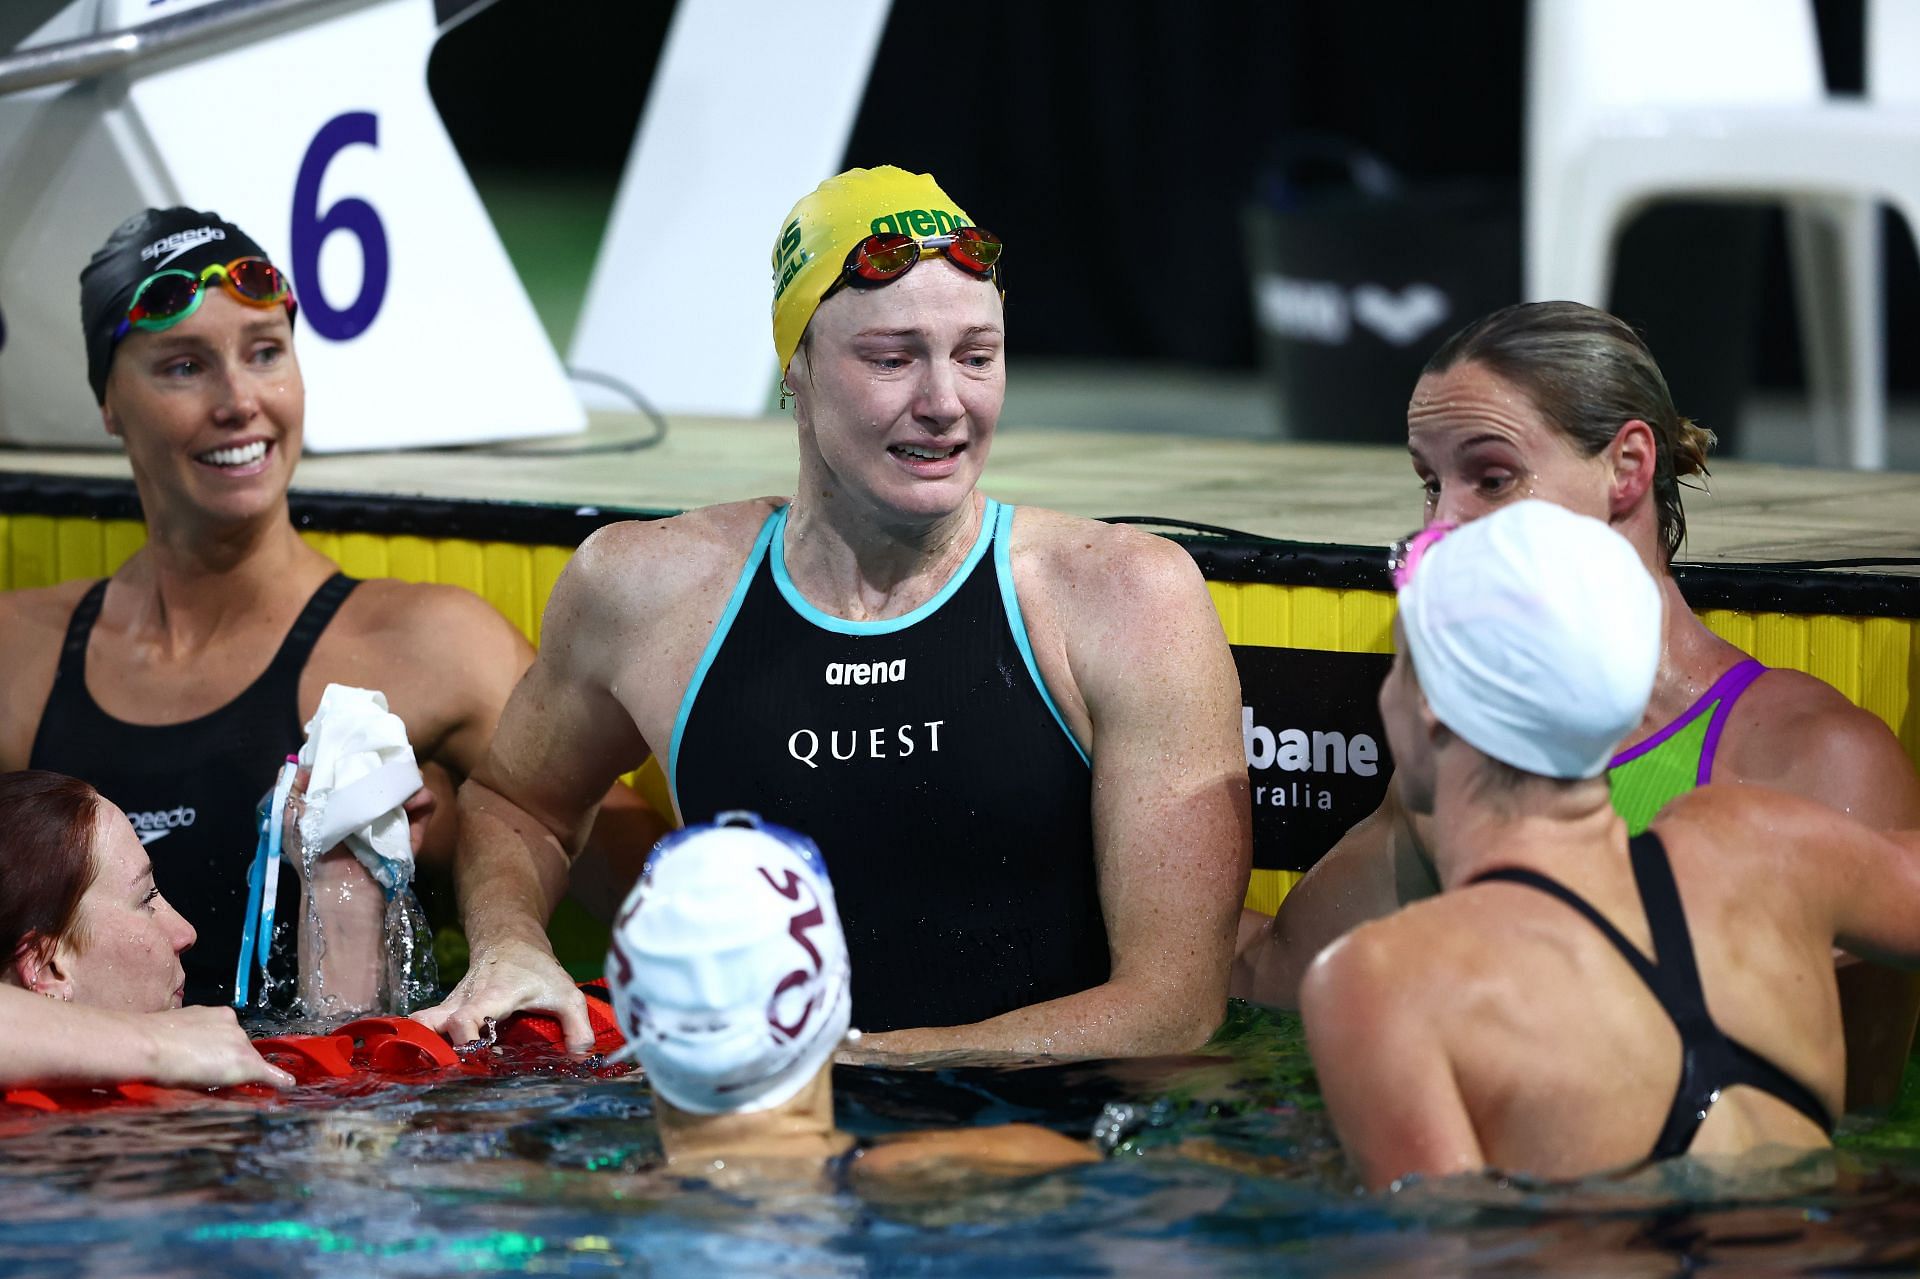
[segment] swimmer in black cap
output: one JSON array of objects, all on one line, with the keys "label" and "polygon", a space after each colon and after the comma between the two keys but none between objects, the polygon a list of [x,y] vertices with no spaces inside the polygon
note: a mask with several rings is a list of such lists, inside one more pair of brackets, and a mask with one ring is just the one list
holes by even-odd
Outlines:
[{"label": "swimmer in black cap", "polygon": [[[245,877],[255,838],[253,810],[331,682],[381,689],[404,724],[429,780],[444,796],[481,758],[508,693],[532,655],[521,635],[478,597],[453,587],[350,578],[300,538],[288,515],[287,493],[300,449],[306,396],[294,344],[295,299],[286,277],[245,232],[211,212],[177,208],[144,211],[119,227],[82,272],[82,317],[91,379],[107,432],[125,445],[148,539],[110,578],[0,595],[0,770],[36,767],[84,778],[127,814],[145,841],[160,888],[195,927],[200,941],[185,957],[188,1003],[229,1001],[247,900]],[[350,856],[327,859],[319,873],[347,883],[370,876]],[[635,844],[648,846],[658,822],[634,799]],[[450,802],[425,851],[451,847]],[[425,790],[412,801],[416,815],[430,808]]]}]

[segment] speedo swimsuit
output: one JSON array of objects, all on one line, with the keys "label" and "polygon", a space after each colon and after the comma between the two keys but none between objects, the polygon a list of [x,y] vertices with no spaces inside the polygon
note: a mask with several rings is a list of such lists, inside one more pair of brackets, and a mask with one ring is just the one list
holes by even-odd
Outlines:
[{"label": "speedo swimsuit", "polygon": [[1664,846],[1656,834],[1647,831],[1630,840],[1630,855],[1635,881],[1652,935],[1655,956],[1651,962],[1605,916],[1570,888],[1538,872],[1520,868],[1496,868],[1473,877],[1468,883],[1509,882],[1537,889],[1571,907],[1585,917],[1621,955],[1653,995],[1679,1032],[1682,1055],[1680,1078],[1662,1130],[1649,1156],[1657,1161],[1685,1154],[1715,1101],[1731,1086],[1751,1086],[1789,1105],[1831,1135],[1835,1119],[1811,1090],[1757,1053],[1722,1032],[1707,1008],[1685,914]]},{"label": "speedo swimsuit", "polygon": [[1682,794],[1711,782],[1716,753],[1734,704],[1768,668],[1755,659],[1746,658],[1718,678],[1687,711],[1652,736],[1615,756],[1610,763],[1608,777],[1613,806],[1634,835],[1644,831],[1667,804]]},{"label": "speedo swimsuit", "polygon": [[965,1024],[1102,984],[1111,970],[1094,868],[1089,761],[1065,726],[1035,662],[1015,590],[1009,550],[1013,507],[987,500],[978,536],[963,563],[932,598],[903,617],[854,622],[826,614],[807,601],[788,577],[783,546],[785,507],[766,519],[679,709],[668,758],[668,775],[678,813],[687,821],[707,821],[723,810],[748,809],[814,838],[831,871],[851,959],[854,1024],[865,1030]]},{"label": "speedo swimsuit", "polygon": [[[107,589],[104,579],[87,592],[72,615],[51,692],[31,750],[29,766],[84,779],[129,816],[152,861],[156,885],[199,934],[196,944],[181,957],[186,976],[185,999],[188,1004],[230,1003],[248,894],[247,874],[256,840],[254,805],[272,786],[281,762],[302,745],[303,728],[298,701],[299,679],[316,642],[358,580],[337,573],[315,591],[263,673],[233,701],[203,716],[178,724],[140,726],[108,715],[91,696],[86,683],[86,650]],[[279,901],[298,901],[298,886],[290,865],[283,865]]]}]

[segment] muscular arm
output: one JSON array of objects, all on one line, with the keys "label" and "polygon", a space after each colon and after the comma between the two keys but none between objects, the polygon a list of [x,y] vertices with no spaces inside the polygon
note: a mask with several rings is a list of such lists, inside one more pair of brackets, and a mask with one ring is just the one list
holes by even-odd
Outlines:
[{"label": "muscular arm", "polygon": [[[448,799],[482,765],[510,695],[534,662],[534,652],[521,633],[487,602],[465,591],[444,587],[414,587],[416,607],[410,610],[410,625],[419,631],[412,642],[425,657],[416,668],[432,674],[439,730],[430,741],[416,743],[431,788],[441,780]],[[638,847],[641,857],[669,826],[637,792],[613,782],[602,794],[598,819],[591,823],[586,843],[617,869],[633,861],[632,850]],[[446,819],[431,824],[421,858],[426,865],[446,866],[452,863],[457,828],[456,804],[446,804]]]},{"label": "muscular arm", "polygon": [[251,1047],[230,1008],[192,1007],[152,1014],[122,1014],[86,1006],[57,1002],[10,985],[0,985],[0,1021],[9,1032],[0,1038],[0,1085],[87,1085],[142,1080],[170,1086],[213,1087],[255,1082],[291,1087],[292,1078],[263,1060]]},{"label": "muscular arm", "polygon": [[[1895,737],[1875,716],[1851,704],[1829,685],[1799,672],[1775,670],[1764,676],[1736,705],[1715,769],[1714,781],[1762,785],[1806,798],[1877,830],[1920,828],[1920,778]],[[1848,1069],[1847,1102],[1849,1109],[1890,1105],[1899,1093],[1920,1012],[1920,977],[1845,954],[1837,960]]]},{"label": "muscular arm", "polygon": [[1343,1146],[1369,1190],[1380,1191],[1411,1173],[1439,1176],[1480,1169],[1486,1161],[1446,1045],[1410,973],[1419,969],[1419,955],[1396,955],[1392,939],[1376,930],[1393,926],[1384,924],[1352,934],[1323,952],[1308,971],[1299,990],[1302,1017],[1325,1104]]},{"label": "muscular arm", "polygon": [[1078,612],[1068,617],[1071,668],[1092,726],[1094,857],[1111,958],[1110,978],[1098,987],[965,1026],[902,1031],[869,1037],[866,1045],[882,1051],[913,1052],[966,1048],[1033,1054],[1110,1055],[1187,1051],[1203,1043],[1224,1017],[1227,968],[1250,863],[1250,820],[1243,749],[1238,729],[1239,685],[1220,624],[1190,557],[1171,543],[1130,533],[1114,554],[1121,562],[1089,566],[1107,585],[1076,602]]},{"label": "muscular arm", "polygon": [[631,633],[611,583],[620,531],[609,528],[582,546],[557,584],[545,614],[542,650],[505,705],[487,755],[460,792],[461,839],[455,885],[473,958],[468,974],[445,1003],[417,1016],[457,1041],[477,1036],[481,1021],[527,1007],[559,1015],[571,1047],[584,1048],[592,1039],[582,1000],[552,954],[543,925],[566,886],[568,870],[592,826],[597,805],[620,774],[638,765],[648,750],[630,715],[611,689],[619,650]]},{"label": "muscular arm", "polygon": [[1906,967],[1920,967],[1920,831],[1880,832],[1840,816],[1821,803],[1780,792],[1715,784],[1684,795],[1668,806],[1655,826],[1660,831],[1677,830],[1712,847],[1770,859],[1754,872],[1791,888],[1791,897],[1816,913],[1812,925],[1830,932],[1835,942],[1851,953]]},{"label": "muscular arm", "polygon": [[1353,827],[1283,899],[1279,913],[1270,920],[1249,910],[1232,970],[1229,993],[1238,998],[1281,1007],[1295,1007],[1302,977],[1322,949],[1360,924],[1389,914],[1405,904],[1438,893],[1438,884],[1420,852],[1411,819],[1399,802],[1397,789],[1390,783],[1380,807]]}]

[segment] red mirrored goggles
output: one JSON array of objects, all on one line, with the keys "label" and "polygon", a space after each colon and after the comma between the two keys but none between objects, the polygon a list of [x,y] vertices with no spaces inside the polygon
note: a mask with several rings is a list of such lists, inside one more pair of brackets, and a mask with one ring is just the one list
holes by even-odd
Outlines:
[{"label": "red mirrored goggles", "polygon": [[856,244],[848,254],[841,272],[823,298],[843,286],[874,289],[904,277],[926,254],[937,253],[969,273],[999,283],[998,267],[1003,247],[999,237],[981,227],[956,227],[952,232],[919,239],[899,233],[873,234]]}]

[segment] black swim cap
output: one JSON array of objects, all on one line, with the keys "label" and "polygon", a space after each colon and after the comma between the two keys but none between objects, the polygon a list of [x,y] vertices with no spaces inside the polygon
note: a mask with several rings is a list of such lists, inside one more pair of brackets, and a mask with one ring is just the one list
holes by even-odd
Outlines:
[{"label": "black swim cap", "polygon": [[213,264],[226,264],[244,256],[267,256],[260,246],[236,226],[221,219],[217,213],[174,207],[166,209],[146,209],[118,227],[80,273],[82,322],[87,349],[89,381],[98,402],[102,404],[114,349],[113,335],[131,307],[135,291],[146,278],[163,269],[176,268],[196,273]]}]

